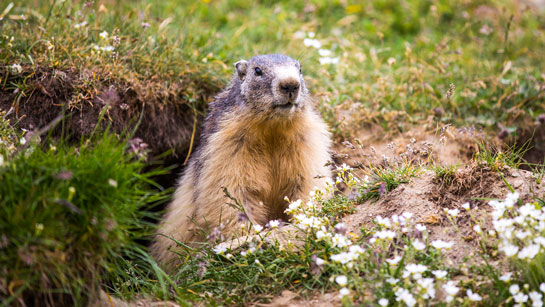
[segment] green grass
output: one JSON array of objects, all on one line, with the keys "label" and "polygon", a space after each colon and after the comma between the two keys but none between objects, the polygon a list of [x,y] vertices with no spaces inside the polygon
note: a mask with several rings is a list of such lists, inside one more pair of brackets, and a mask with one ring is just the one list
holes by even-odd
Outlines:
[{"label": "green grass", "polygon": [[165,200],[165,193],[152,189],[150,177],[159,174],[160,171],[142,173],[144,162],[135,155],[127,152],[127,145],[117,137],[107,134],[82,141],[78,146],[69,146],[63,142],[38,145],[28,139],[26,147],[18,144],[16,151],[9,153],[9,146],[0,145],[0,153],[7,159],[0,167],[0,228],[1,238],[0,269],[2,273],[1,296],[4,304],[17,303],[55,305],[84,305],[108,279],[107,275],[124,276],[127,267],[119,264],[119,256],[139,254],[143,248],[138,241],[151,233],[155,216],[150,210],[152,205]]}]

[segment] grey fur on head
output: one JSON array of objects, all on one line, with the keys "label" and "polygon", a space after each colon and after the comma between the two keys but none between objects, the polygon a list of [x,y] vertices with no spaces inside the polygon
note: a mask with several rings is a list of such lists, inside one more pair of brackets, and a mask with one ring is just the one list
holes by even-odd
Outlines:
[{"label": "grey fur on head", "polygon": [[257,55],[248,60],[242,60],[235,63],[236,75],[232,85],[239,88],[242,102],[248,105],[254,110],[263,112],[281,114],[291,114],[303,108],[308,92],[301,71],[301,67],[299,62],[285,55],[277,54],[270,54],[268,55]]}]

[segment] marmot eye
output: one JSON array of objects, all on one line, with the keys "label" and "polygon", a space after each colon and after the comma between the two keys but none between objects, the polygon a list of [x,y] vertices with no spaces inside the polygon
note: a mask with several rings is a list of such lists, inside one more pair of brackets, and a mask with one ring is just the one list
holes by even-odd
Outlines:
[{"label": "marmot eye", "polygon": [[262,75],[262,71],[259,67],[255,67],[255,69],[256,75],[261,76]]}]

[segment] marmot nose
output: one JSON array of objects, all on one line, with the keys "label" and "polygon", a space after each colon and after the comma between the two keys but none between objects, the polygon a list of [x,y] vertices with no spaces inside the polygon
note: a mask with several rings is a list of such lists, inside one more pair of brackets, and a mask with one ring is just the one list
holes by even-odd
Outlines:
[{"label": "marmot nose", "polygon": [[295,95],[297,92],[300,86],[299,82],[295,81],[287,81],[289,82],[284,82],[279,84],[280,89],[283,93],[287,94],[291,97]]}]

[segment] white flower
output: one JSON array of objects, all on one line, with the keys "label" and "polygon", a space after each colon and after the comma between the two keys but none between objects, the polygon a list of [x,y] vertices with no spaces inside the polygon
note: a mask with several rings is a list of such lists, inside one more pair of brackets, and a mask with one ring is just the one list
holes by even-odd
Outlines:
[{"label": "white flower", "polygon": [[262,231],[263,230],[263,226],[259,225],[260,224],[257,224],[253,225],[253,228],[256,233],[258,233]]},{"label": "white flower", "polygon": [[74,28],[78,29],[87,25],[87,21],[83,21],[83,22],[75,24],[74,27]]},{"label": "white flower", "polygon": [[384,298],[380,298],[382,299],[379,299],[378,303],[379,305],[385,307],[386,305],[387,307],[389,303],[388,299]]},{"label": "white flower", "polygon": [[426,247],[426,245],[422,242],[419,240],[414,240],[412,243],[412,245],[416,250],[421,251],[419,250],[424,250]]},{"label": "white flower", "polygon": [[426,226],[420,224],[416,224],[415,227],[415,229],[421,232],[424,232],[426,230]]},{"label": "white flower", "polygon": [[375,222],[379,225],[390,229],[391,225],[389,218],[382,218],[380,215],[376,217]]},{"label": "white flower", "polygon": [[405,269],[403,273],[403,278],[406,278],[410,276],[412,274],[415,279],[419,279],[421,278],[421,274],[423,273],[427,270],[427,266],[420,264],[408,264],[405,268]]},{"label": "white flower", "polygon": [[419,280],[418,279],[417,283],[420,288],[424,291],[423,297],[426,299],[434,298],[435,296],[435,291],[434,282],[432,278],[423,278]]},{"label": "white flower", "polygon": [[0,168],[4,163],[4,158],[2,154],[0,154]]},{"label": "white flower", "polygon": [[107,52],[112,52],[115,48],[112,46],[103,46],[105,47],[100,47],[101,50]]},{"label": "white flower", "polygon": [[390,285],[394,285],[398,283],[399,281],[399,279],[393,278],[390,278],[386,279],[386,282],[390,284]]},{"label": "white flower", "polygon": [[482,232],[481,226],[479,225],[474,225],[473,229],[476,233],[481,234]]},{"label": "white flower", "polygon": [[529,258],[527,259],[532,259],[538,254],[540,250],[540,246],[536,244],[532,244],[524,248],[519,252],[518,257],[520,259],[524,259]]},{"label": "white flower", "polygon": [[307,33],[308,37],[313,38],[315,37],[315,32],[311,32],[313,31]]},{"label": "white flower", "polygon": [[293,34],[293,38],[298,39],[303,39],[305,36],[305,32],[300,30],[298,31]]},{"label": "white flower", "polygon": [[540,287],[540,291],[545,293],[545,283],[541,283],[539,289]]},{"label": "white flower", "polygon": [[20,64],[15,63],[10,66],[10,67],[12,71],[12,72],[17,73],[18,73],[18,74],[22,72],[22,68]]},{"label": "white flower", "polygon": [[302,203],[302,200],[299,199],[299,200],[293,202],[289,204],[288,208],[284,211],[288,214],[292,214],[296,212],[300,207]]},{"label": "white flower", "polygon": [[320,266],[324,264],[325,260],[319,257],[318,258],[317,256],[315,261],[316,265]]},{"label": "white flower", "polygon": [[269,226],[269,227],[275,229],[273,228],[278,228],[280,224],[280,221],[278,220],[272,220],[268,222]]},{"label": "white flower", "polygon": [[545,247],[545,238],[540,236],[541,237],[534,238],[534,242],[537,244],[541,245],[541,246]]},{"label": "white flower", "polygon": [[108,184],[113,187],[116,188],[118,187],[118,185],[117,181],[111,178],[109,179],[108,180]]},{"label": "white flower", "polygon": [[340,275],[335,278],[336,283],[343,287],[347,284],[348,280],[346,276],[344,275]]},{"label": "white flower", "polygon": [[330,257],[331,260],[342,264],[346,264],[355,259],[356,255],[352,253],[342,252],[340,254],[332,255]]},{"label": "white flower", "polygon": [[442,287],[449,296],[453,296],[457,294],[458,293],[460,289],[454,284],[456,282],[452,281],[450,281],[443,285],[442,286]]},{"label": "white flower", "polygon": [[327,232],[322,231],[324,230],[320,230],[316,232],[316,237],[318,240],[322,240],[321,239],[326,237],[330,237],[332,236],[331,233]]},{"label": "white flower", "polygon": [[528,294],[533,303],[532,306],[535,307],[539,307],[543,306],[543,302],[542,298],[543,298],[542,294],[536,291],[533,291]]},{"label": "white flower", "polygon": [[396,299],[396,301],[403,301],[407,306],[411,307],[416,305],[416,300],[413,296],[409,291],[409,290],[403,288],[399,288],[395,293]]},{"label": "white flower", "polygon": [[507,273],[499,277],[499,280],[506,282],[509,282],[511,280],[512,274],[510,271],[509,273]]},{"label": "white flower", "polygon": [[499,249],[505,253],[507,257],[511,257],[517,254],[519,248],[516,246],[508,243],[500,247]]},{"label": "white flower", "polygon": [[349,247],[349,251],[350,253],[359,255],[364,253],[364,249],[361,246],[357,245],[353,245]]},{"label": "white flower", "polygon": [[221,244],[214,247],[213,251],[217,254],[221,254],[225,253],[226,250],[227,252],[227,247],[225,245]]},{"label": "white flower", "polygon": [[455,218],[459,215],[460,211],[459,209],[445,209],[447,213]]},{"label": "white flower", "polygon": [[515,237],[517,237],[517,238],[522,240],[527,237],[531,235],[531,233],[532,232],[519,230],[515,232]]},{"label": "white flower", "polygon": [[513,296],[514,301],[518,303],[524,303],[528,301],[528,295],[524,294],[523,292],[519,292],[519,293]]},{"label": "white flower", "polygon": [[19,142],[21,145],[25,145],[27,141],[26,140],[24,137],[22,137]]},{"label": "white flower", "polygon": [[448,272],[443,270],[435,270],[431,272],[433,273],[431,274],[435,275],[437,279],[442,279],[447,276]]},{"label": "white flower", "polygon": [[333,57],[323,57],[319,58],[320,65],[337,64],[339,63],[339,57],[331,58]]},{"label": "white flower", "polygon": [[464,209],[469,211],[470,209],[470,205],[467,201],[466,203],[462,204],[462,208],[464,208]]},{"label": "white flower", "polygon": [[520,288],[519,285],[515,284],[514,284],[509,287],[509,293],[510,291],[511,295],[515,295],[520,292]]},{"label": "white flower", "polygon": [[468,289],[466,293],[467,293],[467,297],[472,301],[481,301],[482,299],[482,298],[479,294],[475,293],[473,293],[471,289]]},{"label": "white flower", "polygon": [[344,247],[349,246],[351,242],[344,236],[340,234],[335,234],[333,238],[332,237],[332,242],[333,246],[338,247]]},{"label": "white flower", "polygon": [[431,244],[433,247],[440,250],[441,249],[450,249],[454,244],[454,242],[447,242],[440,240],[436,240],[431,243]]},{"label": "white flower", "polygon": [[260,264],[260,261],[257,259],[256,258],[254,262],[257,264]]},{"label": "white flower", "polygon": [[308,47],[313,47],[317,49],[321,48],[322,45],[321,44],[317,39],[305,38],[303,41],[304,45]]},{"label": "white flower", "polygon": [[319,55],[324,57],[327,56],[331,55],[332,51],[331,53],[331,50],[325,49],[319,49],[318,51]]},{"label": "white flower", "polygon": [[108,37],[108,32],[106,31],[104,31],[100,33],[99,36],[103,39],[107,39]]},{"label": "white flower", "polygon": [[344,288],[340,289],[339,294],[339,298],[344,298],[342,297],[346,296],[350,294],[349,288],[348,290],[345,286]]},{"label": "white flower", "polygon": [[397,265],[402,258],[401,256],[397,256],[392,259],[387,259],[386,262],[387,262],[391,265]]}]

